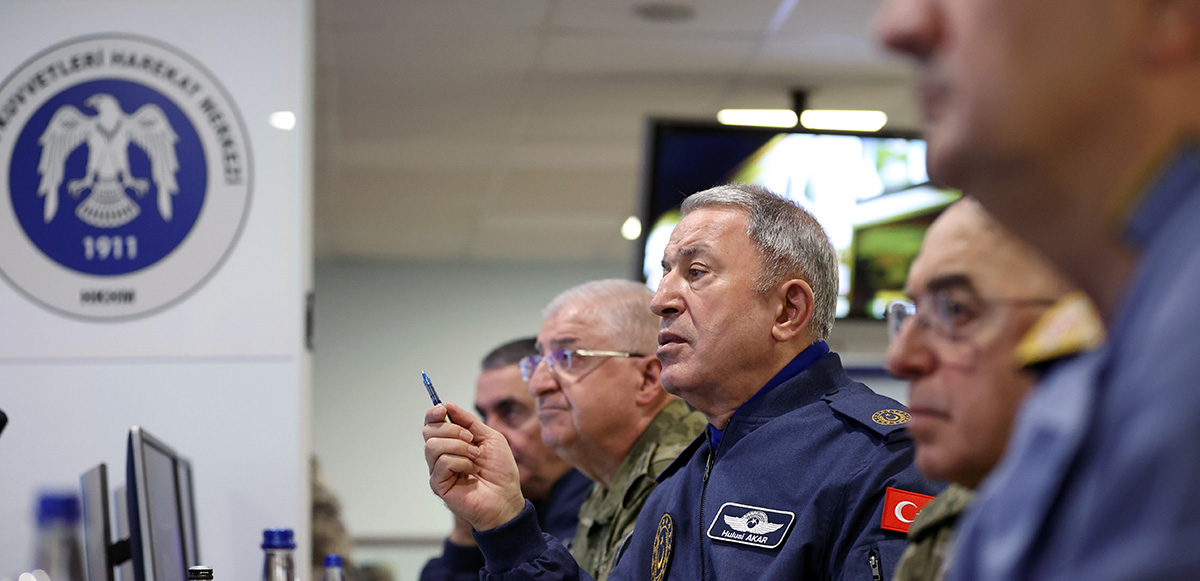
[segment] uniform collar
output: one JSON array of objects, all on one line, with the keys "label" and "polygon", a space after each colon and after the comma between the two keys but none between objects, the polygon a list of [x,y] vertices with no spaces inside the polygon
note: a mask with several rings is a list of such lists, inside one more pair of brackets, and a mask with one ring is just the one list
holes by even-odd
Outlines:
[{"label": "uniform collar", "polygon": [[1200,185],[1200,148],[1195,140],[1187,140],[1174,153],[1165,167],[1140,201],[1127,222],[1125,232],[1126,238],[1135,246],[1144,247],[1167,220],[1174,216],[1180,206]]},{"label": "uniform collar", "polygon": [[[730,422],[737,416],[740,411],[761,397],[786,381],[795,377],[810,367],[817,361],[830,352],[830,348],[826,342],[822,340],[812,344],[796,356],[780,371],[773,377],[757,392],[737,409],[731,417]],[[723,435],[723,430],[719,430],[709,423],[708,427],[710,442],[713,450],[718,449]]]},{"label": "uniform collar", "polygon": [[[612,480],[610,488],[605,489],[597,481],[595,485],[602,493],[589,495],[584,502],[585,507],[580,509],[581,514],[594,515],[594,522],[603,524],[609,522],[624,505],[625,497],[642,476],[653,482],[658,475],[653,469],[655,453],[663,443],[662,433],[671,431],[673,426],[677,425],[680,418],[692,412],[683,400],[675,399],[657,414],[621,462]],[[690,433],[684,441],[689,441],[698,430]]]},{"label": "uniform collar", "polygon": [[1091,300],[1081,291],[1074,291],[1059,298],[1034,324],[1016,347],[1015,356],[1019,365],[1036,370],[1043,368],[1063,358],[1096,348],[1104,341],[1105,333],[1102,321]]}]

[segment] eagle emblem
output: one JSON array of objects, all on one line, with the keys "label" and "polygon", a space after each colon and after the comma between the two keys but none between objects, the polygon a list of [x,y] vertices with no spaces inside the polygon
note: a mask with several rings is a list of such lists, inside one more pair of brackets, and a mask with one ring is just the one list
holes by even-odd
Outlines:
[{"label": "eagle emblem", "polygon": [[751,510],[741,517],[734,517],[730,515],[724,515],[724,520],[726,524],[736,531],[749,533],[759,535],[764,535],[776,531],[784,525],[770,523],[768,517],[765,512],[757,510]]},{"label": "eagle emblem", "polygon": [[88,98],[84,104],[97,112],[96,116],[87,116],[74,106],[64,105],[55,112],[38,142],[42,149],[38,170],[41,178],[37,192],[44,200],[43,222],[49,223],[57,214],[59,188],[64,179],[65,163],[70,154],[82,145],[87,147],[86,174],[67,183],[67,192],[77,198],[87,193],[87,197],[76,206],[75,216],[86,223],[99,228],[117,228],[130,222],[140,214],[141,208],[126,192],[131,191],[140,198],[149,191],[149,180],[133,176],[128,153],[131,145],[139,147],[150,161],[152,180],[157,190],[157,207],[162,220],[170,222],[172,215],[172,197],[180,191],[175,177],[179,167],[175,149],[178,137],[161,108],[153,104],[145,104],[132,114],[126,114],[117,100],[111,95],[100,93]]}]

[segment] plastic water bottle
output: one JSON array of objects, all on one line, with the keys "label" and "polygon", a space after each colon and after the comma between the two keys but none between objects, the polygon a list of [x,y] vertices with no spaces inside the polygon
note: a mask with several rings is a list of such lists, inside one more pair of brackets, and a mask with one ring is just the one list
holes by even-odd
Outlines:
[{"label": "plastic water bottle", "polygon": [[325,557],[324,564],[324,568],[323,581],[344,581],[344,561],[342,555],[330,554]]},{"label": "plastic water bottle", "polygon": [[263,531],[263,541],[261,546],[264,552],[263,581],[296,581],[296,572],[293,553],[296,546],[292,529],[268,529]]},{"label": "plastic water bottle", "polygon": [[187,571],[187,581],[210,581],[214,580],[212,567],[204,566],[190,566]]},{"label": "plastic water bottle", "polygon": [[43,572],[53,581],[84,581],[82,549],[79,537],[80,505],[78,497],[72,494],[54,493],[43,493],[39,498],[37,516],[37,530],[35,544],[35,567]]}]

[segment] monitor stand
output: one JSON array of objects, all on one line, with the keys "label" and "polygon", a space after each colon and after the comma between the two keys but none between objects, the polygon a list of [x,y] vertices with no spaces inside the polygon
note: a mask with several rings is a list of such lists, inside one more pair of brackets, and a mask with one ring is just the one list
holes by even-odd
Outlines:
[{"label": "monitor stand", "polygon": [[[114,489],[114,504],[116,516],[116,538],[124,540],[126,553],[130,550],[128,540],[131,534],[131,529],[129,521],[128,498],[125,485]],[[126,558],[116,569],[117,581],[135,581],[132,558]]]}]

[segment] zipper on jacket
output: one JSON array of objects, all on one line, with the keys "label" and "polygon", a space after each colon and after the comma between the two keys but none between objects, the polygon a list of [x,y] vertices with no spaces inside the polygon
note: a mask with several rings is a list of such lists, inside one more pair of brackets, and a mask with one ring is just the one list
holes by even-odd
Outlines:
[{"label": "zipper on jacket", "polygon": [[701,580],[705,579],[706,562],[705,555],[705,534],[706,520],[704,510],[706,497],[707,485],[715,460],[717,450],[715,449],[709,452],[704,473],[702,480],[702,486],[700,508],[700,517],[699,521],[700,529],[700,535],[699,544],[700,550]]},{"label": "zipper on jacket", "polygon": [[872,577],[872,581],[883,581],[879,557],[873,549],[869,553],[869,561]]}]

